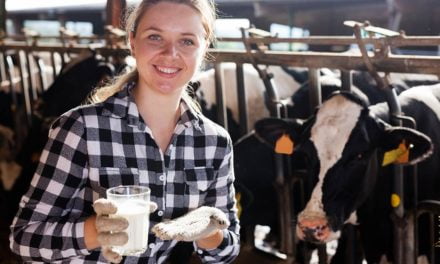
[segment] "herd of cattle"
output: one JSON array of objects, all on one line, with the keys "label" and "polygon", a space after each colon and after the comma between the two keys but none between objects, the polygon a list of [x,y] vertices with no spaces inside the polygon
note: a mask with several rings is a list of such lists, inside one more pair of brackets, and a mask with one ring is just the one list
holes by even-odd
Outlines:
[{"label": "herd of cattle", "polygon": [[[314,111],[309,105],[309,84],[306,70],[273,66],[268,67],[268,71],[273,73],[275,85],[280,98],[286,103],[288,119],[270,118],[264,102],[265,86],[252,66],[245,65],[244,74],[249,125],[256,129],[244,136],[239,134],[237,90],[234,64],[225,63],[221,66],[228,110],[228,126],[235,145],[235,170],[237,190],[242,194],[241,202],[242,206],[241,223],[245,230],[258,224],[269,225],[276,234],[278,227],[278,202],[274,185],[275,172],[274,149],[281,137],[287,137],[294,147],[289,161],[294,169],[306,169],[308,175],[303,179],[305,187],[305,204],[295,212],[297,238],[314,243],[324,243],[340,238],[344,224],[351,223],[357,226],[360,244],[358,264],[364,258],[370,263],[379,263],[381,258],[393,259],[392,227],[390,198],[392,182],[392,166],[388,166],[396,157],[389,158],[389,153],[403,147],[410,151],[405,164],[418,164],[418,178],[419,200],[440,200],[440,86],[437,77],[416,75],[391,74],[391,78],[402,107],[402,112],[416,120],[418,130],[392,126],[384,93],[375,87],[375,83],[366,72],[353,72],[353,84],[350,92],[340,91],[341,83],[339,75],[329,70],[321,70],[320,81],[324,103]],[[10,94],[0,91],[0,205],[5,221],[9,224],[16,212],[21,195],[26,191],[38,162],[39,154],[44,146],[50,121],[64,112],[84,102],[91,90],[104,78],[115,74],[114,67],[92,55],[69,66],[68,70],[63,71],[41,98],[32,120],[32,125],[24,142],[14,142],[14,129],[18,125],[12,116]],[[211,119],[216,120],[216,109],[214,69],[201,73],[191,86],[203,112]],[[424,255],[431,246],[425,237],[429,232],[420,225],[419,253]],[[405,204],[411,205],[412,183],[405,177]],[[345,246],[341,242],[338,252]],[[343,263],[334,258],[333,263]],[[16,144],[22,146],[17,151]]]}]

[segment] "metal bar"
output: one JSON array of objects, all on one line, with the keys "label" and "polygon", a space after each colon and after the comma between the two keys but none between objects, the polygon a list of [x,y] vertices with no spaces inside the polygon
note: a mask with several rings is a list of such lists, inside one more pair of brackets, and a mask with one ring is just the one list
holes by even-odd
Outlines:
[{"label": "metal bar", "polygon": [[313,113],[314,109],[322,103],[322,99],[321,88],[319,78],[319,70],[315,68],[310,68],[309,71],[309,100],[311,111]]},{"label": "metal bar", "polygon": [[240,135],[241,136],[245,135],[249,131],[248,124],[248,119],[246,95],[245,85],[244,81],[243,64],[237,64],[236,67],[236,71],[237,93],[237,97],[239,113]]},{"label": "metal bar", "polygon": [[[72,37],[67,35],[62,37],[58,35],[49,35],[41,36],[41,35],[36,37],[37,40],[44,39],[61,39],[82,40],[103,40],[106,38],[103,36],[98,36],[94,35],[90,36],[78,36]],[[29,37],[24,35],[6,35],[4,38],[6,41],[11,40],[25,41],[25,40],[29,39]]]},{"label": "metal bar", "polygon": [[[3,81],[7,79],[5,65],[4,63],[0,63],[0,69],[1,81]],[[3,62],[5,61],[5,54],[4,52],[0,52],[0,61]]]},{"label": "metal bar", "polygon": [[341,90],[346,91],[351,91],[352,81],[352,76],[351,71],[343,70],[341,72]]},{"label": "metal bar", "polygon": [[[352,70],[366,70],[362,57],[358,54],[349,54],[325,52],[285,52],[267,51],[263,53],[254,51],[250,51],[258,64],[269,65],[281,65],[302,67],[315,68],[320,68],[325,67],[335,69]],[[387,58],[381,58],[371,57],[371,62],[379,72],[426,73],[440,74],[440,56],[391,55]],[[20,44],[22,45],[0,45],[0,50],[16,50],[18,49],[36,51],[43,51],[65,53],[65,52],[76,53],[90,49],[90,45],[78,45],[67,48],[60,47],[59,45],[52,45],[32,47]],[[213,54],[217,62],[225,62],[250,63],[249,55],[244,51],[231,51],[209,50]],[[96,47],[96,52],[104,56],[113,55],[127,55],[129,51],[124,48],[114,48]]]},{"label": "metal bar", "polygon": [[432,200],[425,200],[418,203],[417,217],[425,213],[430,213],[438,215],[440,215],[440,201]]},{"label": "metal bar", "polygon": [[[248,38],[248,42],[253,43],[261,43],[265,44],[280,43],[301,43],[313,45],[347,45],[356,44],[355,38],[350,36],[308,36],[310,37],[298,38]],[[389,37],[389,38],[380,37],[366,38],[363,40],[368,44],[382,44],[385,42],[389,43],[392,47],[413,46],[436,46],[440,44],[440,36],[402,36]],[[228,38],[218,38],[217,41],[230,42],[241,42],[241,38]]]},{"label": "metal bar", "polygon": [[[412,215],[414,223],[414,231],[413,235],[414,239],[413,263],[417,263],[418,253],[419,252],[418,247],[419,242],[418,229],[417,209],[418,199],[418,168],[417,164],[413,165],[412,164],[412,168],[413,192],[413,205],[412,203],[413,208],[412,213],[413,211],[413,215]],[[416,127],[413,128],[416,129]]]},{"label": "metal bar", "polygon": [[[309,37],[295,38],[280,38],[274,37],[262,38],[248,37],[247,40],[250,43],[261,43],[265,44],[280,43],[301,43],[313,45],[347,45],[356,44],[355,38],[351,36],[307,36]],[[384,38],[386,37],[378,37],[364,38],[364,41],[368,44],[380,44],[387,43],[394,47],[409,46],[435,46],[440,45],[440,36],[407,36],[401,35],[399,36]],[[63,37],[57,36],[39,36],[38,39],[58,39],[63,40],[70,39],[75,40],[79,39],[90,40],[106,40],[105,36],[96,36],[86,37],[80,36],[74,37],[64,36]],[[17,40],[16,42],[27,40],[29,37],[18,35],[12,35],[4,38],[6,42]],[[217,41],[224,42],[243,42],[242,38],[234,38],[224,37],[222,38],[218,38]]]},{"label": "metal bar", "polygon": [[[430,235],[429,234],[430,239],[429,244],[433,245],[435,242],[435,237],[434,232],[435,228],[429,231]],[[435,223],[434,216],[433,214],[429,214],[429,225],[431,228],[434,227]],[[430,250],[430,258],[433,264],[437,262],[433,262],[435,258],[435,248],[434,248]]]},{"label": "metal bar", "polygon": [[[393,213],[396,221],[400,221],[404,219],[404,197],[403,174],[403,166],[398,164],[394,164],[394,171],[393,180],[392,193],[400,198],[400,203],[393,208]],[[393,236],[394,246],[393,250],[394,258],[394,263],[401,264],[405,263],[404,256],[404,250],[405,246],[404,241],[404,228],[397,224],[395,224],[393,228]],[[398,126],[402,126],[402,120],[393,117],[402,115],[401,108],[397,96],[397,94],[394,88],[389,89],[384,89],[387,96],[387,102],[389,107],[390,121],[391,125]]]},{"label": "metal bar", "polygon": [[[361,56],[359,55],[338,54],[326,52],[277,52],[269,51],[262,54],[255,54],[258,64],[273,65],[281,65],[314,68],[328,68],[346,70],[355,70],[366,71],[367,69]],[[371,61],[377,71],[382,72],[425,73],[440,74],[440,56],[421,56],[399,55],[391,55],[387,58],[380,58],[370,57]],[[244,63],[249,62],[243,52],[235,51],[228,51],[215,54],[216,60],[224,62],[239,62]]]},{"label": "metal bar", "polygon": [[28,127],[31,127],[31,118],[32,114],[31,101],[28,84],[25,80],[24,71],[25,71],[22,58],[21,51],[18,51],[17,55],[18,57],[18,66],[20,78],[21,87],[23,96],[24,96],[24,101],[26,112],[27,123]]},{"label": "metal bar", "polygon": [[10,85],[10,90],[12,101],[12,105],[11,105],[14,115],[16,114],[16,110],[18,109],[18,104],[16,84],[14,81],[15,74],[13,61],[11,56],[7,54],[4,58],[4,62],[7,70],[6,71],[6,75],[9,81]]},{"label": "metal bar", "polygon": [[31,53],[27,51],[25,51],[26,66],[27,76],[28,90],[29,88],[31,92],[30,95],[31,105],[32,107],[32,102],[38,98],[38,94],[37,93],[36,88],[33,82],[33,73],[31,67]]},{"label": "metal bar", "polygon": [[40,91],[39,89],[40,94],[38,95],[40,95],[45,91],[48,86],[47,84],[48,82],[45,73],[46,73],[46,69],[44,61],[38,55],[33,56],[36,66],[38,70],[38,79],[40,87]]},{"label": "metal bar", "polygon": [[223,126],[227,131],[228,128],[226,111],[225,96],[225,95],[222,83],[223,78],[223,74],[221,69],[221,65],[217,62],[214,67],[215,67],[215,87],[216,91],[217,111],[217,120],[219,124]]},{"label": "metal bar", "polygon": [[[419,202],[417,206],[417,218],[421,216],[422,214],[429,213],[431,218],[434,215],[440,216],[440,201],[432,200],[426,200]],[[431,250],[430,255],[431,259],[431,263],[438,263],[436,262],[435,261],[436,251],[438,247],[437,247],[440,243],[436,240],[434,236],[434,232],[435,228],[433,225],[434,220],[433,218],[430,225],[432,229],[433,228],[434,228],[430,234],[430,241],[434,246]]]},{"label": "metal bar", "polygon": [[57,73],[55,59],[55,52],[50,52],[50,60],[52,67],[53,80],[54,82],[57,76]]},{"label": "metal bar", "polygon": [[366,67],[368,71],[373,78],[376,82],[379,89],[387,89],[389,85],[389,84],[386,78],[384,78],[380,77],[376,69],[373,65],[367,51],[366,45],[362,38],[361,27],[357,25],[352,29],[354,29],[354,33],[356,37],[358,47],[362,55],[363,60]]}]

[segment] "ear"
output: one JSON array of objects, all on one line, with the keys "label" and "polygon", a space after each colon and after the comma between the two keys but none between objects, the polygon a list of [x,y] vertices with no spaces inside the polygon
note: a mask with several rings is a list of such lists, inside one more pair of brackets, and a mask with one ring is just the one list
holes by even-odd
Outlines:
[{"label": "ear", "polygon": [[412,165],[422,161],[429,157],[433,152],[433,145],[431,139],[424,134],[414,129],[402,127],[389,127],[384,130],[385,135],[382,141],[383,142],[382,147],[385,151],[384,157],[382,165],[384,166],[393,163],[405,164]]},{"label": "ear", "polygon": [[131,30],[129,33],[129,42],[131,53],[131,54],[134,58],[135,54],[134,38],[134,34]]},{"label": "ear", "polygon": [[276,152],[280,154],[292,154],[295,143],[294,142],[298,140],[301,133],[304,121],[300,119],[284,119],[270,118],[266,118],[256,122],[255,127],[255,135],[259,140],[267,145],[271,148]]}]

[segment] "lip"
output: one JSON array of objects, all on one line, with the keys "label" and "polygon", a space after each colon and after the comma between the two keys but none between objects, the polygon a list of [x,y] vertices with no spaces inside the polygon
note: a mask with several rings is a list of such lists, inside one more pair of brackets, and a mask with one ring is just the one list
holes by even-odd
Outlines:
[{"label": "lip", "polygon": [[167,78],[173,78],[178,75],[181,70],[181,68],[173,67],[168,67],[156,65],[153,65],[154,68],[157,74],[162,77]]}]

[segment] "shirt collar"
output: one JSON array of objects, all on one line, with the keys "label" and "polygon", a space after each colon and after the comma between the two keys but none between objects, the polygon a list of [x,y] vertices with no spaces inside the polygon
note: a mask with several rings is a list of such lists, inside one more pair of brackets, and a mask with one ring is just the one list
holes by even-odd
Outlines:
[{"label": "shirt collar", "polygon": [[[127,119],[129,125],[138,126],[142,131],[145,127],[145,123],[140,115],[137,107],[135,103],[133,93],[133,89],[137,84],[134,82],[130,82],[125,85],[121,90],[114,95],[108,98],[104,103],[103,116],[107,116],[115,118],[123,118]],[[180,117],[178,123],[184,125],[185,127],[189,127],[193,126],[197,129],[201,130],[199,123],[200,119],[199,118],[200,113],[195,110],[190,102],[187,102],[187,98],[182,98],[180,106]]]},{"label": "shirt collar", "polygon": [[201,129],[199,123],[200,125],[200,121],[199,117],[200,113],[196,111],[193,107],[193,103],[186,101],[189,100],[183,97],[181,100],[180,108],[181,114],[179,122],[186,126],[184,127],[189,127],[192,125],[197,129]]}]

